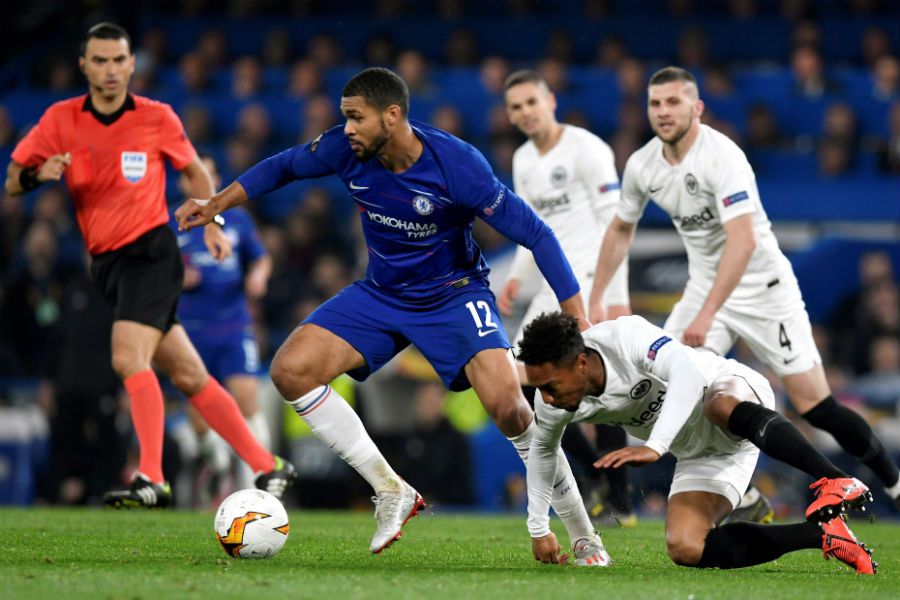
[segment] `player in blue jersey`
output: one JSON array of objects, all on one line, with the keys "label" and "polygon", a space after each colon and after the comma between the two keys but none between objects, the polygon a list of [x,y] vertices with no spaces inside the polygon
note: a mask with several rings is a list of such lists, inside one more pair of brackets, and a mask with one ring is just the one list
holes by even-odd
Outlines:
[{"label": "player in blue jersey", "polygon": [[[240,208],[230,212],[224,230],[232,244],[232,255],[220,263],[206,250],[201,229],[178,233],[178,242],[185,267],[184,287],[178,308],[178,317],[211,374],[222,382],[235,399],[253,434],[263,447],[271,449],[271,437],[265,417],[257,402],[260,360],[247,301],[261,298],[265,294],[272,268],[272,260],[263,247],[250,214]],[[191,419],[199,436],[215,446],[215,436],[195,410]],[[221,182],[214,159],[207,155],[199,155],[214,181],[215,189],[219,189]],[[252,473],[241,464],[238,468],[238,487],[252,487]],[[189,198],[189,190],[181,179],[180,188]],[[219,451],[227,457],[227,446],[221,443]]]},{"label": "player in blue jersey", "polygon": [[[409,94],[405,82],[388,69],[372,68],[358,73],[344,87],[340,106],[346,124],[327,131],[309,143],[289,149],[258,163],[210,200],[189,200],[175,212],[181,229],[204,225],[220,212],[296,180],[338,174],[358,206],[369,253],[367,274],[319,307],[289,337],[274,357],[270,375],[282,395],[325,444],[357,470],[375,488],[377,528],[369,550],[378,554],[401,535],[401,527],[424,504],[420,495],[397,475],[381,455],[350,406],[327,384],[343,372],[362,380],[411,343],[419,349],[451,390],[474,388],[490,416],[525,459],[534,429],[533,413],[521,393],[512,355],[487,281],[489,269],[471,234],[476,216],[531,251],[564,310],[588,326],[577,281],[553,233],[527,204],[497,179],[483,156],[472,146],[432,126],[408,120]],[[574,538],[594,536],[589,520],[567,521],[570,514],[585,513],[569,466],[559,451],[555,507]]]}]

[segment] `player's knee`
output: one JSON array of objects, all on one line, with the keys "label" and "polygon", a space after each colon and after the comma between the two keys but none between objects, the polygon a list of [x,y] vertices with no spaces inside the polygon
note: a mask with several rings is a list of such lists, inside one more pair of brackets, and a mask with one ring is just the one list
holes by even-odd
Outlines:
[{"label": "player's knee", "polygon": [[270,368],[270,375],[274,385],[284,399],[293,400],[305,394],[318,385],[323,385],[329,382],[316,382],[312,369],[306,361],[278,352],[274,358]]},{"label": "player's knee", "polygon": [[486,403],[485,406],[493,421],[504,435],[509,436],[515,436],[524,432],[531,420],[532,412],[527,404],[518,402],[517,396],[511,396],[505,399],[496,399],[494,402]]},{"label": "player's knee", "polygon": [[700,563],[703,551],[704,543],[702,539],[687,535],[667,536],[666,542],[668,555],[674,563],[680,566],[694,566]]}]

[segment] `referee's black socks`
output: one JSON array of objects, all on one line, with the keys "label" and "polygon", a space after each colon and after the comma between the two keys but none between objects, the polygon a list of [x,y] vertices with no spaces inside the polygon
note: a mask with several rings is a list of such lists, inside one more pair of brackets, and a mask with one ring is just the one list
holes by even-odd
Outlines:
[{"label": "referee's black socks", "polygon": [[812,409],[802,415],[810,424],[831,434],[843,449],[869,467],[887,487],[895,485],[900,477],[900,471],[877,436],[866,421],[855,411],[838,403],[830,395]]},{"label": "referee's black socks", "polygon": [[759,404],[743,401],[736,406],[729,418],[728,425],[729,431],[750,441],[769,456],[805,472],[817,480],[822,477],[833,478],[848,477],[845,473],[836,467],[823,455],[784,417],[778,413]]}]

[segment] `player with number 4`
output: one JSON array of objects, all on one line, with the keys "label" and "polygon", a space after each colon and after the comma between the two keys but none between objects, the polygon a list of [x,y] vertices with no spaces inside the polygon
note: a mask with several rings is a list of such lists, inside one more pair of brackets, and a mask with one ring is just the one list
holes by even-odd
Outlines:
[{"label": "player with number 4", "polygon": [[[616,268],[630,248],[636,225],[651,199],[670,215],[688,253],[689,279],[682,297],[663,327],[687,345],[725,355],[739,337],[780,378],[794,407],[810,424],[831,434],[843,449],[863,462],[880,478],[892,500],[900,506],[900,472],[880,440],[859,414],[837,402],[831,395],[799,286],[790,263],[781,251],[761,202],[752,168],[741,149],[725,135],[699,122],[704,108],[694,77],[684,69],[669,66],[653,74],[648,85],[648,118],[656,136],[628,159],[623,179],[618,213],[604,235],[590,299],[590,313],[593,323],[606,319],[602,295]],[[737,509],[766,500],[751,488]]]}]

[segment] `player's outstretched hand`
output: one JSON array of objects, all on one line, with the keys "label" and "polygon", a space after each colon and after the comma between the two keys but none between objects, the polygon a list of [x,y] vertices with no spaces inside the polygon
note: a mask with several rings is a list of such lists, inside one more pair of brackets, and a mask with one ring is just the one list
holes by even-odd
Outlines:
[{"label": "player's outstretched hand", "polygon": [[498,308],[502,315],[507,317],[511,315],[514,302],[518,296],[520,288],[520,280],[513,278],[507,280],[498,298],[497,303]]},{"label": "player's outstretched hand", "polygon": [[221,227],[217,224],[209,224],[204,227],[204,243],[210,255],[218,262],[222,262],[232,254],[232,241]]},{"label": "player's outstretched hand", "polygon": [[543,563],[556,564],[566,564],[569,557],[568,553],[561,554],[562,549],[558,543],[556,536],[552,532],[545,536],[537,538],[532,538],[532,548],[535,559]]},{"label": "player's outstretched hand", "polygon": [[58,181],[61,179],[66,169],[71,163],[71,153],[67,152],[64,154],[58,154],[50,156],[40,167],[36,173],[36,177],[39,182]]},{"label": "player's outstretched hand", "polygon": [[641,466],[655,462],[661,457],[657,452],[646,446],[638,446],[636,447],[627,447],[616,450],[605,455],[593,463],[595,468],[602,469],[612,469],[624,466]]},{"label": "player's outstretched hand", "polygon": [[175,217],[178,223],[178,227],[179,231],[186,231],[198,226],[202,226],[208,224],[218,212],[213,206],[210,200],[194,199],[192,198],[183,203],[175,212]]}]

